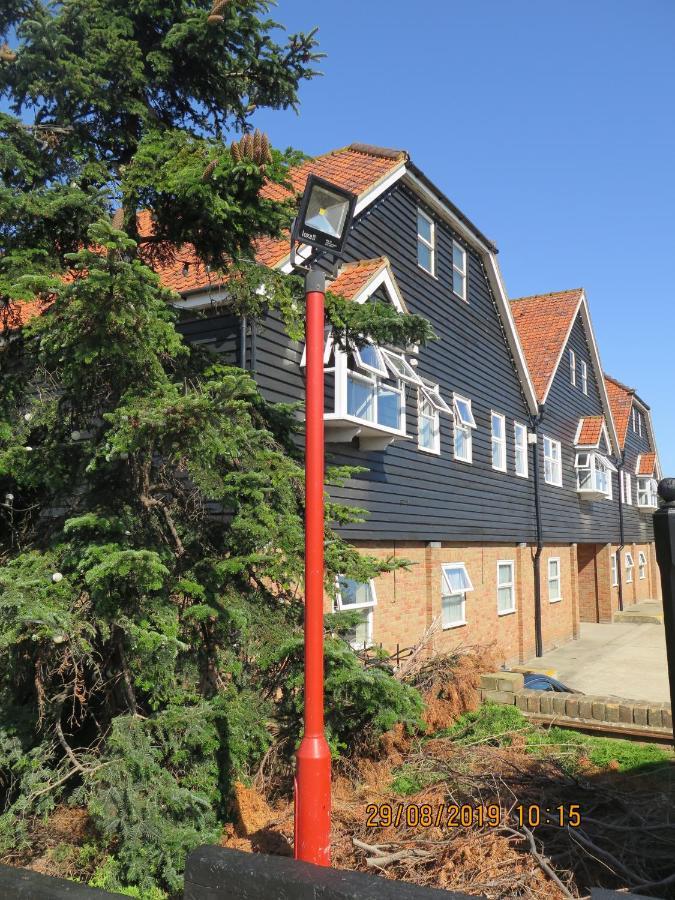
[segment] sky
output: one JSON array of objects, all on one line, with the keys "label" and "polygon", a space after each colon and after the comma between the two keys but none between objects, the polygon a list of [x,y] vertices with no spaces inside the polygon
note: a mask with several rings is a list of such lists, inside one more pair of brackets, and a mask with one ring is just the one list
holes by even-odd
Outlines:
[{"label": "sky", "polygon": [[301,86],[300,111],[260,111],[254,121],[280,149],[291,145],[313,156],[356,141],[407,150],[415,164],[499,246],[499,259],[510,298],[583,286],[586,291],[604,369],[635,389],[651,408],[664,475],[675,475],[675,382],[672,351],[660,336],[675,333],[675,288],[672,277],[675,231],[675,8],[674,0],[566,0],[554,3],[550,0],[430,0],[405,4],[397,0],[280,0],[272,13],[291,33],[318,26],[323,76]]}]

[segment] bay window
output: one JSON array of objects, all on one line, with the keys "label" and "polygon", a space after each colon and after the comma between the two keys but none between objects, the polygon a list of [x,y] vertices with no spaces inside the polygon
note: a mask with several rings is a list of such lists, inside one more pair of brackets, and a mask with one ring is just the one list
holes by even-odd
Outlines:
[{"label": "bay window", "polygon": [[657,490],[658,484],[655,478],[648,477],[637,477],[637,497],[638,507],[642,509],[651,510],[656,509],[658,505],[658,495]]},{"label": "bay window", "polygon": [[611,473],[617,471],[606,457],[599,453],[591,451],[581,451],[576,453],[575,462],[575,467],[577,475],[577,493],[592,499],[604,497],[611,500],[612,494]]}]

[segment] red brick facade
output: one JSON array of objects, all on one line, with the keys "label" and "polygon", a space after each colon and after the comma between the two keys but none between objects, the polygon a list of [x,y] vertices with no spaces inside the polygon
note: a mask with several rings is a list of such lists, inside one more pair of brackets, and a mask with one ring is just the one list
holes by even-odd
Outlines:
[{"label": "red brick facade", "polygon": [[[362,553],[380,558],[407,559],[412,565],[380,576],[375,582],[377,603],[373,611],[372,641],[392,652],[415,644],[441,613],[442,564],[463,562],[475,589],[466,595],[465,624],[442,629],[435,633],[429,649],[436,652],[479,644],[494,647],[497,663],[518,663],[535,656],[534,546],[405,541],[386,544],[364,541],[355,543]],[[618,590],[611,583],[610,545],[572,545],[545,545],[541,559],[541,601],[543,646],[547,651],[579,636],[579,621],[609,621],[618,607]],[[632,552],[635,565],[632,584],[624,584],[624,605],[661,596],[653,545],[632,545],[623,549]],[[513,561],[515,565],[515,612],[499,615],[497,607],[497,565],[499,561]],[[560,560],[560,601],[549,600],[549,561],[552,557]],[[640,578],[638,560],[641,549],[647,558],[644,578]]]}]

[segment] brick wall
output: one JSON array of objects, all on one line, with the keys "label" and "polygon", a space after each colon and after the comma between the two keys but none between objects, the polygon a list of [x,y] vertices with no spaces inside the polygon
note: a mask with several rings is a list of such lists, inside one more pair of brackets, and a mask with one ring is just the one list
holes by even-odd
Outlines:
[{"label": "brick wall", "polygon": [[[522,661],[535,655],[534,612],[533,547],[527,546],[464,543],[433,546],[420,542],[398,542],[385,545],[376,542],[360,541],[355,543],[361,552],[380,558],[406,558],[414,564],[408,569],[384,574],[376,580],[377,605],[373,615],[373,641],[391,651],[415,644],[441,611],[442,580],[441,567],[443,563],[461,562],[465,564],[474,588],[466,598],[466,624],[442,630],[435,635],[432,650],[443,652],[459,646],[481,644],[493,647],[496,664]],[[545,649],[551,649],[578,635],[578,597],[576,583],[576,545],[545,546],[542,556],[542,630]],[[516,612],[499,615],[497,608],[497,562],[507,560],[515,562]],[[548,559],[554,556],[560,558],[561,600],[552,604],[548,597]]]}]

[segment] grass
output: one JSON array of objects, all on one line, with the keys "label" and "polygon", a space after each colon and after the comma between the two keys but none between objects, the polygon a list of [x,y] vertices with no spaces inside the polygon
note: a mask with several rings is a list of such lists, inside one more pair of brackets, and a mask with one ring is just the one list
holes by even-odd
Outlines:
[{"label": "grass", "polygon": [[495,704],[485,704],[475,712],[465,714],[449,729],[443,733],[465,747],[483,742],[494,746],[508,746],[512,744],[514,735],[524,737],[527,751],[540,755],[550,755],[560,757],[566,766],[576,770],[580,759],[584,757],[597,767],[603,769],[612,766],[622,772],[636,772],[648,766],[652,770],[655,766],[670,764],[673,760],[673,753],[663,747],[619,739],[592,736],[554,726],[547,728],[538,727],[529,722],[516,706],[503,706]]}]

